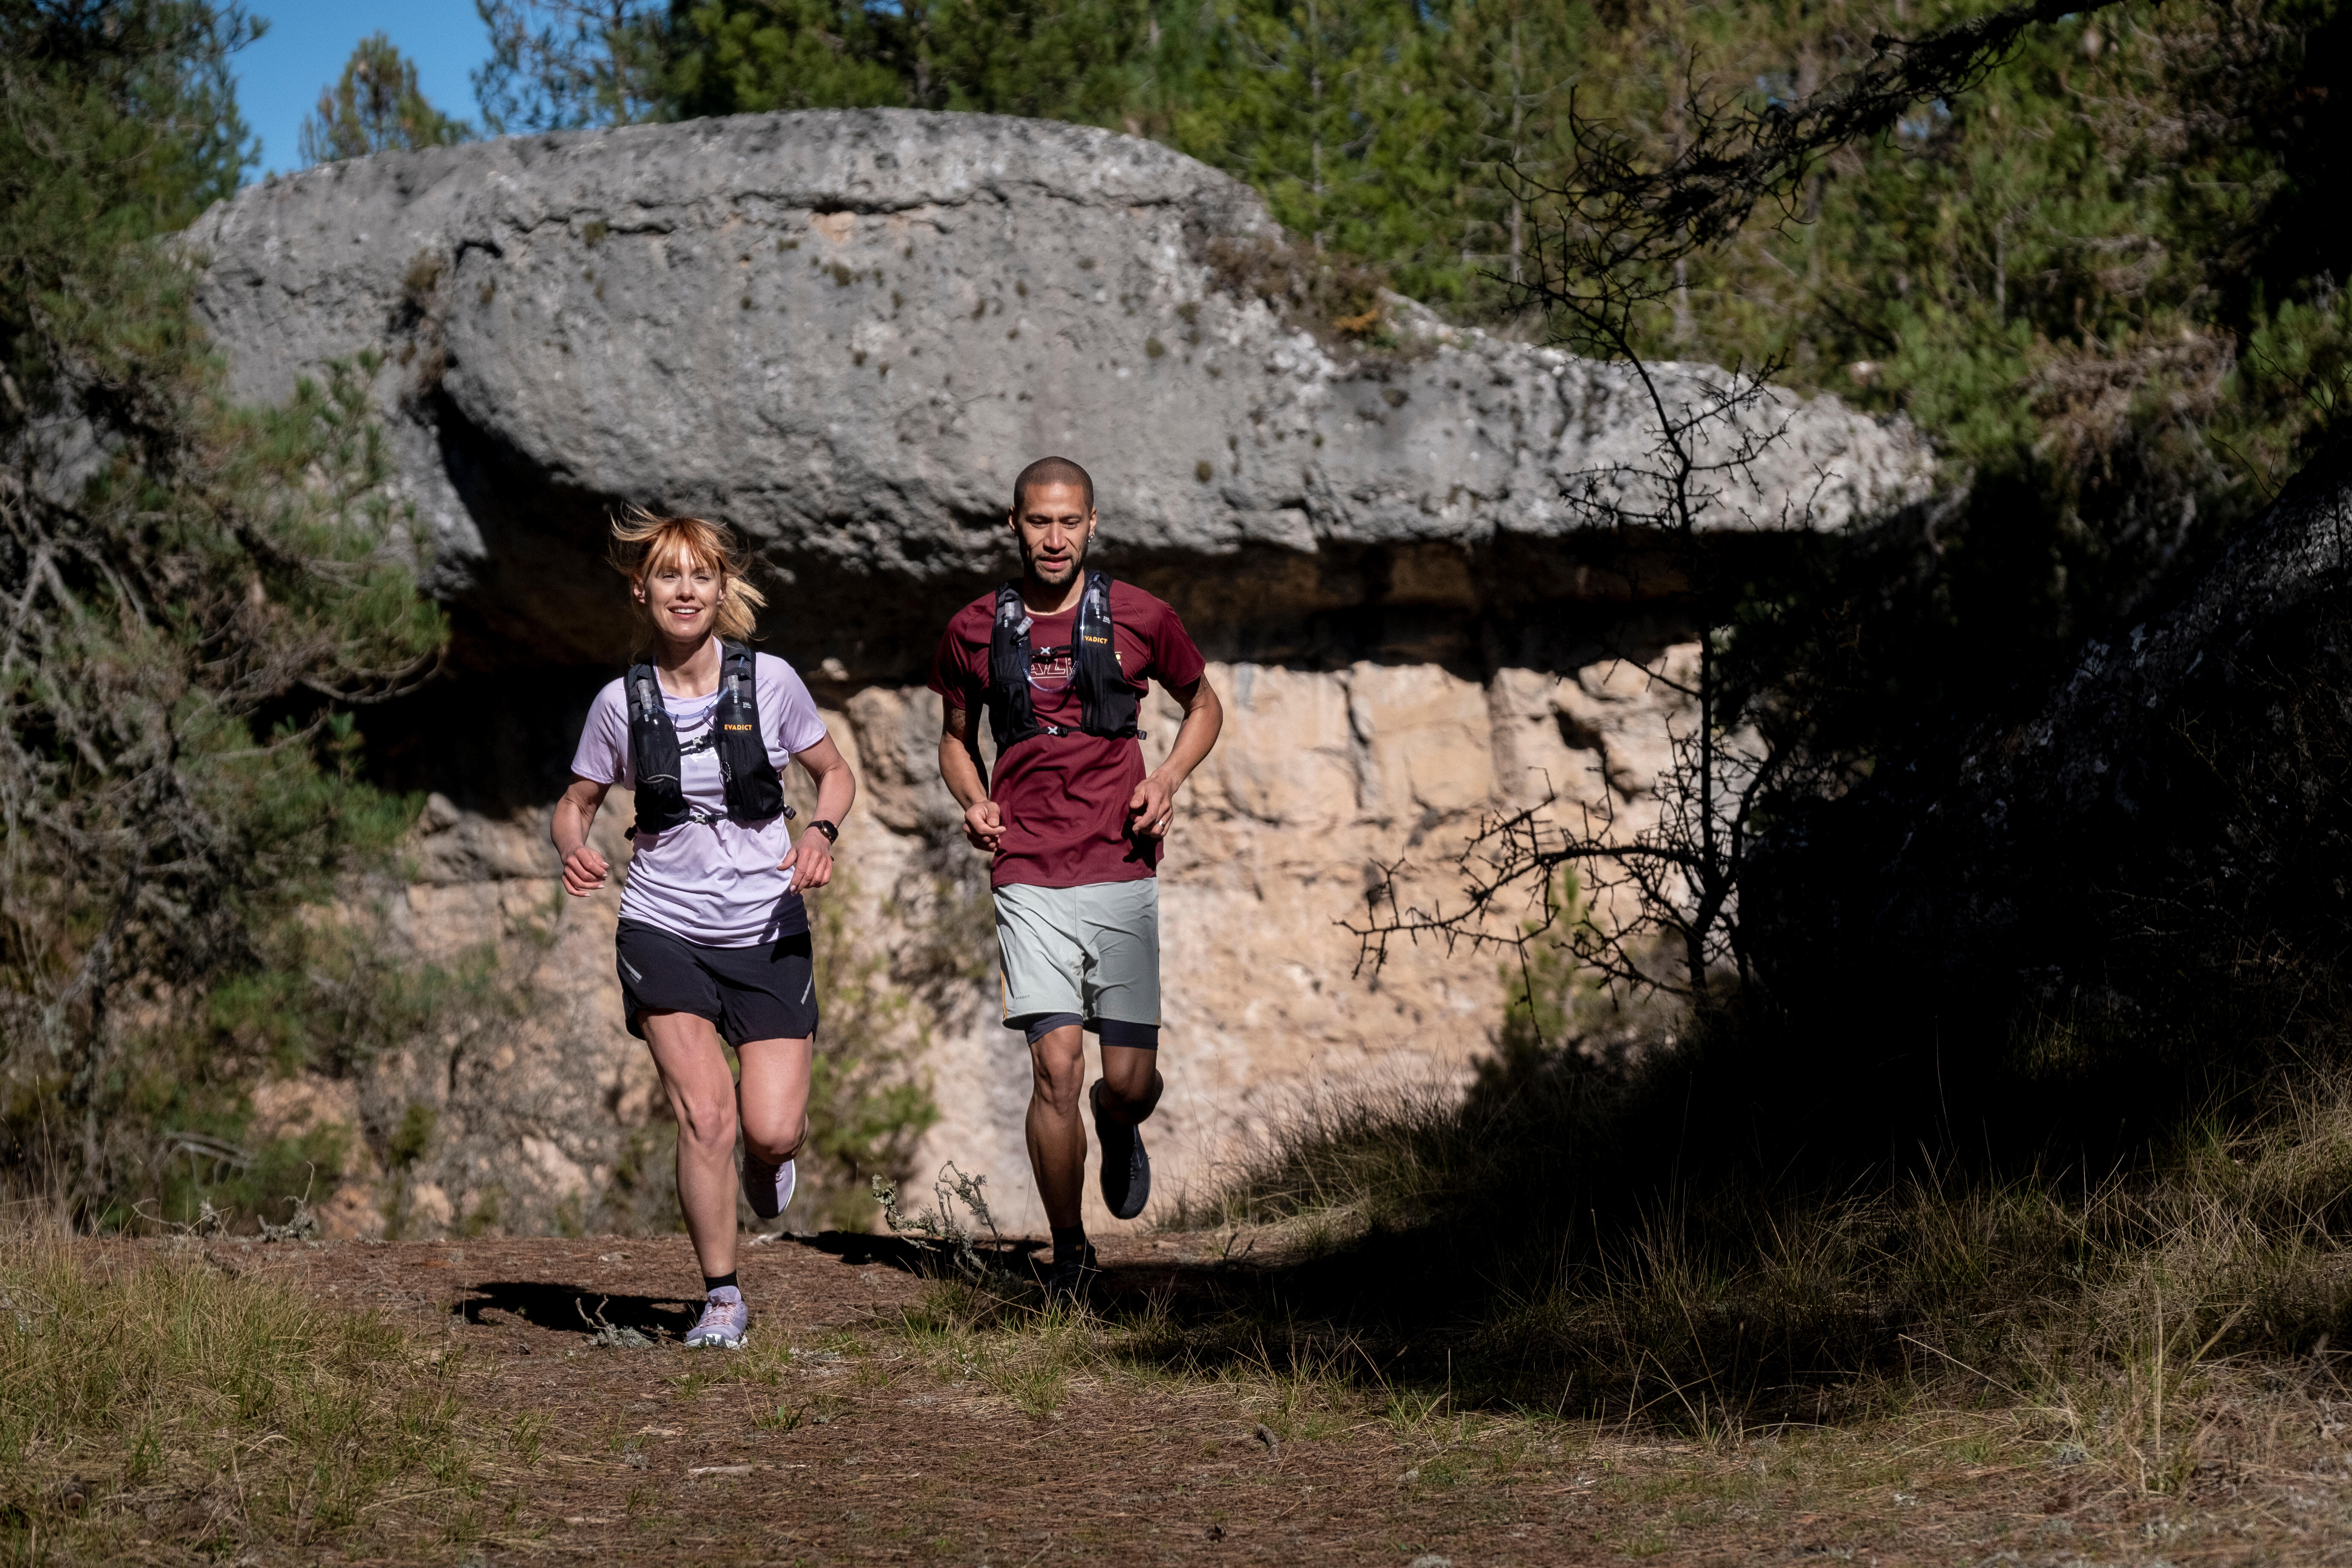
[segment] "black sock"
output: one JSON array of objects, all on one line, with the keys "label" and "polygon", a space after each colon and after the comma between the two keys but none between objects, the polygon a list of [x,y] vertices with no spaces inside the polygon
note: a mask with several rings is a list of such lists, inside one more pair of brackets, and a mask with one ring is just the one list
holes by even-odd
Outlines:
[{"label": "black sock", "polygon": [[1076,1263],[1084,1257],[1087,1245],[1086,1236],[1082,1225],[1069,1227],[1050,1227],[1055,1265]]},{"label": "black sock", "polygon": [[722,1276],[704,1276],[706,1293],[723,1287],[738,1287],[738,1272],[731,1270]]}]

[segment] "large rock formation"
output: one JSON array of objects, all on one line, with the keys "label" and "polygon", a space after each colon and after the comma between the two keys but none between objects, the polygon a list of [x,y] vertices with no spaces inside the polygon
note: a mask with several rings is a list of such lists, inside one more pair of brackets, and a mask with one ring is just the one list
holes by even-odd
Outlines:
[{"label": "large rock formation", "polygon": [[[877,111],[759,117],[508,141],[340,163],[246,190],[192,232],[209,266],[201,305],[245,395],[271,398],[333,356],[382,353],[377,386],[399,475],[462,629],[461,677],[369,728],[394,777],[433,793],[403,918],[426,952],[529,927],[541,1005],[494,1078],[506,1086],[584,1073],[595,1093],[519,1100],[490,1115],[457,1066],[401,1079],[478,1131],[415,1213],[478,1213],[472,1192],[504,1187],[503,1223],[545,1223],[560,1193],[590,1208],[650,1103],[642,1056],[619,1034],[609,954],[612,899],[558,908],[543,828],[588,692],[611,672],[628,629],[600,540],[608,510],[625,501],[722,516],[751,538],[773,582],[768,644],[810,674],[867,792],[844,841],[867,942],[901,956],[945,931],[985,958],[984,928],[963,916],[975,870],[934,773],[937,703],[916,685],[944,616],[1011,566],[1002,520],[1012,473],[1045,450],[1077,458],[1097,476],[1106,563],[1176,603],[1210,655],[1231,715],[1224,742],[1194,784],[1166,877],[1171,1091],[1156,1137],[1163,1192],[1201,1191],[1218,1159],[1291,1098],[1385,1075],[1450,1075],[1484,1047],[1501,998],[1492,963],[1410,953],[1366,985],[1335,922],[1359,902],[1367,868],[1409,855],[1434,865],[1477,813],[1539,795],[1612,796],[1622,826],[1638,829],[1682,710],[1668,667],[1688,656],[1685,585],[1663,556],[1639,568],[1591,540],[1560,494],[1574,475],[1640,459],[1650,443],[1643,409],[1619,371],[1443,323],[1400,299],[1339,329],[1288,304],[1279,282],[1307,268],[1244,185],[1154,144],[1091,129],[971,116]],[[1748,416],[1786,435],[1710,521],[1721,550],[1766,549],[1800,497],[1823,526],[1915,497],[1927,471],[1916,442],[1824,400],[1779,399]],[[1018,1131],[1026,1063],[969,980],[927,1012],[929,1069],[948,1115],[926,1150],[990,1172],[1014,1224],[1033,1224]],[[1686,388],[1716,373],[1665,367]]]},{"label": "large rock formation", "polygon": [[[1258,657],[1332,650],[1308,623],[1397,604],[1440,610],[1466,650],[1473,617],[1548,620],[1550,607],[1604,595],[1558,543],[1584,522],[1559,498],[1570,475],[1643,456],[1649,430],[1624,374],[1547,350],[1448,330],[1399,301],[1380,348],[1331,350],[1249,289],[1281,239],[1247,187],[1157,144],[1094,129],[986,117],[877,110],[751,117],[492,142],[341,163],[245,191],[191,231],[211,265],[202,307],[245,395],[275,398],[331,357],[377,350],[402,471],[437,552],[441,590],[580,659],[609,659],[619,634],[594,530],[616,501],[714,512],[746,531],[794,591],[781,604],[774,635],[811,664],[835,657],[852,679],[919,668],[943,612],[1002,564],[1006,484],[1029,457],[1058,450],[1097,472],[1110,542],[1123,563],[1180,589],[1196,627],[1224,628]],[[1757,468],[1753,505],[1719,511],[1715,527],[1779,524],[1782,501],[1829,471],[1815,513],[1827,525],[1911,493],[1923,471],[1915,445],[1830,401],[1759,410],[1788,437]]]}]

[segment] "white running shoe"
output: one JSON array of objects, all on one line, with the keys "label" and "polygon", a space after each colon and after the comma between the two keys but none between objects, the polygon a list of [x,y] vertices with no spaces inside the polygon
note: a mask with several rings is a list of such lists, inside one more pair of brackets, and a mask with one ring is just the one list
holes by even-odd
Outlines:
[{"label": "white running shoe", "polygon": [[757,1160],[747,1146],[743,1152],[740,1169],[741,1187],[754,1215],[762,1221],[779,1218],[787,1209],[796,1187],[796,1160],[788,1159],[780,1165],[771,1166]]},{"label": "white running shoe", "polygon": [[720,1286],[708,1293],[705,1308],[695,1327],[686,1335],[685,1343],[688,1348],[740,1349],[748,1331],[748,1308],[737,1286]]}]

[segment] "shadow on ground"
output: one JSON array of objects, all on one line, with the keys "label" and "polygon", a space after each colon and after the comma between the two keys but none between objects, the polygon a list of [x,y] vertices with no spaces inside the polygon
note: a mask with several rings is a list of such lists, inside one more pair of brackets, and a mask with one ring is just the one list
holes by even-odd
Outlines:
[{"label": "shadow on ground", "polygon": [[453,1305],[452,1312],[470,1324],[483,1324],[485,1311],[505,1312],[538,1329],[562,1332],[593,1332],[605,1325],[634,1330],[651,1338],[681,1338],[695,1323],[700,1304],[682,1299],[611,1293],[548,1281],[488,1281],[472,1287],[472,1295]]},{"label": "shadow on ground", "polygon": [[[1169,1234],[1105,1245],[1110,1270],[1095,1297],[1108,1354],[1160,1372],[1349,1380],[1382,1397],[1712,1427],[1728,1413],[1746,1422],[1821,1424],[1869,1415],[1891,1395],[1965,1365],[2015,1382],[2053,1345],[2073,1345],[2100,1364],[2126,1352],[2128,1321],[2100,1303],[2134,1299],[2193,1214],[2254,1214],[2253,1167],[2277,1209],[2329,1234],[2352,1234],[2352,1202],[2301,1175],[2334,1112],[2317,1109],[2311,1060],[2284,1079],[2245,1065],[2088,1054],[2054,1079],[2012,1054],[1945,1050],[1933,1019],[1909,1029],[1891,1006],[1844,1030],[1772,1014],[1725,1016],[1634,1063],[1542,1046],[1498,1054],[1465,1092],[1431,1089],[1312,1108]],[[2278,1279],[2264,1319],[2248,1312],[2220,1349],[2280,1356],[2352,1325],[2352,1295],[2316,1272]],[[1008,1257],[981,1279],[933,1294],[921,1310],[925,1328],[1022,1325],[1045,1307],[1031,1258]],[[2216,1155],[2210,1191],[2183,1161],[2180,1130],[2201,1117]],[[953,1277],[950,1259],[915,1249],[912,1271]],[[2264,1162],[2262,1137],[2288,1152]]]}]

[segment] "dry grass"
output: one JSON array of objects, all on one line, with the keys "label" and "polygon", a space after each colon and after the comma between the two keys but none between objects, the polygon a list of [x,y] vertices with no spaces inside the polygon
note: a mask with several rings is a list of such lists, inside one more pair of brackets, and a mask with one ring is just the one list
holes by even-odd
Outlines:
[{"label": "dry grass", "polygon": [[[1820,1196],[1694,1180],[1653,1185],[1595,1131],[1624,1109],[1587,1074],[1557,1093],[1409,1097],[1327,1112],[1278,1147],[1192,1231],[1134,1242],[1103,1310],[1052,1310],[1025,1284],[907,1277],[818,1253],[759,1256],[826,1316],[784,1315],[737,1356],[582,1351],[564,1312],[490,1321],[445,1310],[419,1331],[319,1293],[368,1276],[405,1295],[460,1287],[358,1248],[319,1253],[247,1245],[71,1243],[18,1236],[0,1250],[0,1552],[16,1561],[453,1557],[604,1530],[622,1556],[653,1554],[726,1477],[785,1471],[825,1495],[758,1528],[879,1544],[915,1526],[958,1549],[1029,1528],[1026,1504],[975,1512],[969,1483],[1014,1466],[1024,1495],[1161,1510],[1212,1555],[1253,1527],[1302,1529],[1342,1555],[1382,1541],[1495,1550],[1570,1527],[1600,1556],[1788,1548],[1944,1562],[1933,1533],[2025,1559],[2352,1551],[2352,1398],[2336,1349],[2352,1300],[2343,1203],[2352,1189],[2352,1079],[2305,1073],[2237,1123],[2201,1122],[2138,1170],[2086,1185],[1933,1170]],[[499,1281],[604,1274],[610,1260],[516,1242],[467,1265]],[[889,1453],[918,1494],[905,1522],[869,1511],[851,1472]],[[1066,1467],[1111,1444],[1167,1482],[1147,1500],[1126,1469],[1087,1492]],[[1540,1197],[1503,1211],[1497,1191]]]},{"label": "dry grass", "polygon": [[257,1550],[272,1556],[331,1549],[359,1536],[412,1542],[428,1553],[485,1534],[474,1449],[459,1425],[459,1359],[425,1353],[383,1317],[323,1305],[288,1279],[212,1257],[193,1238],[164,1253],[19,1234],[0,1240],[0,1552],[12,1562],[226,1559]]},{"label": "dry grass", "polygon": [[2305,1407],[2347,1396],[2336,1381],[2352,1318],[2352,1075],[2316,1071],[2277,1080],[2238,1123],[2204,1120],[2133,1168],[2091,1183],[1967,1173],[1922,1162],[1898,1179],[1861,1177],[1832,1194],[1790,1192],[1705,1169],[1654,1175],[1610,1121],[1639,1110],[1599,1074],[1579,1071],[1486,1094],[1392,1093],[1376,1103],[1325,1107],[1266,1149],[1220,1200],[1185,1217],[1197,1226],[1262,1226],[1299,1252],[1329,1254],[1285,1286],[1289,1309],[1329,1319],[1333,1335],[1444,1342],[1456,1396],[1709,1436],[1764,1425],[1839,1423],[1945,1405],[2006,1411],[2019,1431],[2131,1471],[2138,1487],[2173,1490],[2195,1469],[2213,1402],[2294,1388]]},{"label": "dry grass", "polygon": [[[746,1282],[762,1306],[750,1349],[730,1355],[680,1350],[664,1281],[692,1268],[682,1239],[633,1245],[625,1260],[554,1239],[291,1249],[254,1245],[76,1244],[70,1283],[98,1299],[132,1279],[183,1293],[187,1314],[132,1313],[121,1338],[148,1400],[123,1384],[78,1392],[65,1360],[10,1363],[10,1432],[61,1436],[25,1459],[26,1490],[117,1465],[145,1422],[162,1433],[163,1468],[140,1487],[88,1488],[80,1512],[17,1518],[0,1548],[13,1561],[250,1562],[504,1561],[545,1554],[606,1562],[823,1561],[1409,1562],[1427,1552],[1497,1565],[1622,1559],[1748,1562],[1802,1555],[1880,1563],[2332,1561],[2352,1554],[2352,1492],[2330,1360],[2174,1352],[2009,1394],[1962,1374],[1914,1373],[1902,1406],[1823,1426],[1633,1412],[1604,1422],[1504,1403],[1369,1332],[1285,1313],[1264,1275],[1218,1265],[1222,1236],[1128,1244],[1104,1310],[1044,1311],[1026,1289],[985,1290],[797,1247],[757,1249]],[[664,1332],[646,1349],[589,1349],[565,1291],[578,1289]],[[341,1468],[346,1524],[299,1521],[282,1500],[321,1466]],[[404,1337],[352,1300],[428,1319]],[[583,1278],[540,1300],[510,1284]],[[26,1396],[32,1366],[57,1387]]]},{"label": "dry grass", "polygon": [[[1246,1455],[1273,1459],[1305,1445],[1411,1508],[1417,1500],[1502,1520],[1528,1498],[1574,1498],[1604,1555],[1644,1557],[1793,1530],[1804,1551],[1839,1557],[1859,1550],[1887,1562],[1939,1561],[1934,1537],[1900,1544],[1906,1523],[2056,1563],[2098,1551],[2256,1558],[2306,1544],[2325,1557],[2341,1548],[2338,1493],[2352,1478],[2352,1400],[2333,1357],[2222,1354],[2220,1336],[2174,1298],[2161,1260],[2151,1255],[2137,1298],[2120,1279],[2079,1315],[2100,1333],[2066,1361],[2034,1360],[2028,1326],[2015,1325],[2021,1384],[2006,1384],[1917,1341],[1912,1366],[1860,1374],[1872,1387],[1838,1422],[1759,1421],[1710,1387],[1654,1378],[1655,1398],[1611,1422],[1494,1399],[1491,1382],[1454,1386],[1393,1373],[1383,1346],[1333,1324],[1280,1323],[1238,1310],[1212,1323],[1159,1299],[1107,1313],[1051,1311],[956,1280],[940,1280],[854,1353],[893,1364],[890,1386],[935,1386],[1013,1425],[1056,1419],[1069,1399],[1171,1412],[1208,1405],[1241,1413],[1241,1424],[1199,1446],[1203,1463]],[[1587,1300],[1583,1328],[1633,1331]],[[1465,1373],[1498,1349],[1490,1343],[1456,1355]],[[1952,1224],[1983,1223],[1990,1211],[1964,1206]],[[1570,1326],[1553,1321],[1521,1332],[1570,1334]],[[1675,1275],[1683,1290],[1699,1289],[1687,1269]]]}]

